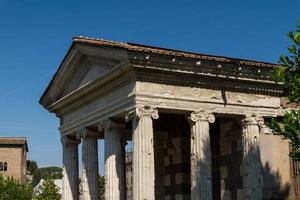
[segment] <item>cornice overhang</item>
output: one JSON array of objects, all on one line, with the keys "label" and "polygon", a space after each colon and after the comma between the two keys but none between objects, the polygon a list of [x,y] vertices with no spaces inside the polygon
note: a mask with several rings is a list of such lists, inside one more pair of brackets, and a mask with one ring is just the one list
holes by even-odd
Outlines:
[{"label": "cornice overhang", "polygon": [[48,106],[52,103],[55,97],[55,93],[60,89],[61,83],[59,80],[62,79],[63,73],[64,75],[65,70],[67,70],[67,66],[71,65],[72,62],[74,62],[74,58],[76,57],[80,57],[78,56],[81,55],[78,45],[77,45],[73,42],[69,48],[67,53],[63,59],[58,69],[52,78],[46,89],[42,95],[39,101],[39,102],[44,108],[48,110]]}]

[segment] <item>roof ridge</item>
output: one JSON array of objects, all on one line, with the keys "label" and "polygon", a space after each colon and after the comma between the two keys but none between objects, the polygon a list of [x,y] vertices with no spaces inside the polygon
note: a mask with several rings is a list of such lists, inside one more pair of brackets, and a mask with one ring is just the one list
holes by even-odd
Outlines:
[{"label": "roof ridge", "polygon": [[74,36],[73,39],[74,41],[82,39],[91,40],[99,41],[104,42],[115,43],[127,45],[127,43],[118,41],[104,39],[102,38],[91,37],[83,36]]}]

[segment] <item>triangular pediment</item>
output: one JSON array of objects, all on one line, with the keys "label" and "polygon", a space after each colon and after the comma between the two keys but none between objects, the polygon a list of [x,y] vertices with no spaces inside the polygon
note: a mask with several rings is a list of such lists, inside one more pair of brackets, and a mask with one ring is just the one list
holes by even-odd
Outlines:
[{"label": "triangular pediment", "polygon": [[84,60],[79,62],[77,67],[74,70],[68,81],[64,86],[63,88],[63,92],[61,93],[61,97],[65,96],[81,87],[91,83],[102,76],[113,68],[117,63],[113,62],[108,62],[101,58],[97,59],[91,60],[87,58],[83,58]]},{"label": "triangular pediment", "polygon": [[62,63],[59,69],[53,78],[51,82],[46,91],[44,101],[46,105],[50,105],[55,102],[80,88],[92,83],[92,82],[101,77],[116,66],[124,61],[127,57],[125,53],[117,49],[100,48],[91,46],[85,46],[75,45],[77,46],[72,46]]},{"label": "triangular pediment", "polygon": [[115,65],[106,65],[105,63],[101,64],[100,63],[96,64],[90,64],[88,68],[89,68],[87,72],[79,83],[80,83],[79,86],[80,87],[84,85],[88,84],[93,81],[100,77],[108,71],[112,69],[111,68]]}]

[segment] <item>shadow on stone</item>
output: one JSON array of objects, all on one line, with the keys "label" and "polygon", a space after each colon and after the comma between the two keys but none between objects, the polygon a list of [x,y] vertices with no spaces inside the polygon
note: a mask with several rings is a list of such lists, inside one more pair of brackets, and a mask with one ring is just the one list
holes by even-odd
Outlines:
[{"label": "shadow on stone", "polygon": [[263,167],[262,172],[263,170],[263,177],[264,185],[263,189],[264,199],[281,200],[288,199],[290,194],[291,186],[289,183],[282,184],[282,179],[279,173],[277,172],[272,171],[271,167],[270,167],[269,163],[266,163]]},{"label": "shadow on stone", "polygon": [[[220,142],[220,132],[222,128],[220,125],[221,118],[216,121],[214,125],[210,125],[210,141],[203,142],[203,152],[201,160],[206,160],[203,156],[211,154],[212,157],[211,162],[212,175],[211,179],[212,183],[212,199],[216,200],[221,199],[240,200],[244,195],[244,185],[245,181],[243,181],[244,177],[248,176],[249,172],[245,171],[245,165],[251,165],[255,170],[250,173],[261,173],[261,181],[253,180],[254,177],[248,177],[248,181],[251,183],[257,184],[256,187],[262,187],[263,200],[280,200],[291,199],[291,193],[292,189],[291,184],[283,181],[279,171],[273,170],[268,162],[263,165],[260,156],[260,151],[253,142],[254,146],[248,146],[247,151],[245,151],[245,147],[242,146],[243,151],[235,150],[232,148],[238,148],[236,144],[238,142],[231,139],[231,144],[229,143],[231,149],[229,155],[220,155],[225,152],[222,152],[221,145],[225,145]],[[204,163],[200,161],[198,170],[200,174],[202,168],[209,166],[208,163]],[[229,163],[226,168],[226,172],[222,172],[221,167],[225,163]],[[238,160],[240,156],[242,160],[248,160],[241,163]],[[253,165],[255,159],[258,167]],[[243,152],[247,152],[249,155],[243,155]],[[240,166],[235,167],[231,166],[236,164]],[[240,138],[242,135],[242,129],[240,132]],[[237,183],[241,185],[241,187],[236,185]],[[191,188],[193,192],[195,188]],[[257,188],[253,187],[255,191]],[[224,174],[226,174],[224,179]]]}]

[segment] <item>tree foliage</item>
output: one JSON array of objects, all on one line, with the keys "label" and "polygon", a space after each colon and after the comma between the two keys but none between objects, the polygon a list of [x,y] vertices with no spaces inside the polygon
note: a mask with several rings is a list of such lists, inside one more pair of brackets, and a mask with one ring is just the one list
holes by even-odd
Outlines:
[{"label": "tree foliage", "polygon": [[[292,31],[287,34],[292,43],[288,49],[289,55],[280,55],[280,61],[281,67],[276,68],[274,75],[274,80],[282,85],[284,90],[284,96],[288,97],[289,103],[293,103],[299,106],[300,100],[300,21],[299,19],[296,30]],[[273,130],[283,136],[284,139],[289,139],[292,144],[292,149],[289,155],[295,159],[300,160],[300,112],[297,108],[296,110],[287,111],[284,115],[282,120],[272,119],[270,126]]]},{"label": "tree foliage", "polygon": [[37,162],[32,160],[28,160],[27,163],[27,170],[30,175],[34,175],[35,171],[39,169],[38,168]]},{"label": "tree foliage", "polygon": [[47,179],[43,179],[43,181],[41,185],[39,187],[39,192],[34,198],[34,200],[59,200],[61,199],[61,195],[59,194],[59,190],[58,186],[55,185],[54,180],[55,179],[49,178],[45,178]]},{"label": "tree foliage", "polygon": [[60,167],[55,166],[51,166],[51,167],[38,168],[38,169],[34,171],[33,176],[32,185],[35,186],[39,183],[41,179],[49,178],[56,179],[61,179],[63,175],[62,174],[62,168]]},{"label": "tree foliage", "polygon": [[10,178],[4,179],[1,175],[0,177],[0,199],[3,200],[30,200],[32,199],[33,189],[30,184],[22,184],[12,178]]},{"label": "tree foliage", "polygon": [[104,197],[105,193],[105,180],[104,176],[99,176],[99,200],[104,200],[105,199],[105,195]]}]

